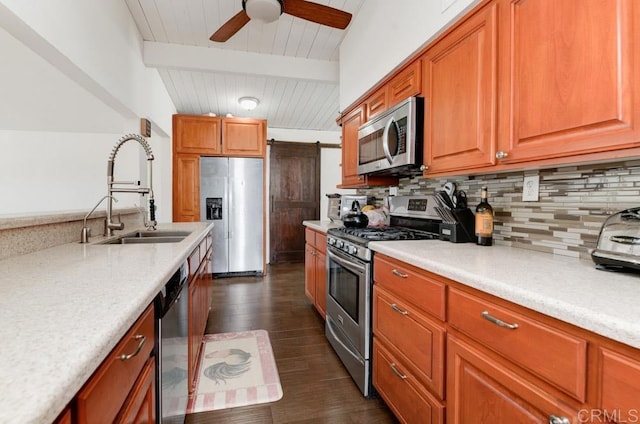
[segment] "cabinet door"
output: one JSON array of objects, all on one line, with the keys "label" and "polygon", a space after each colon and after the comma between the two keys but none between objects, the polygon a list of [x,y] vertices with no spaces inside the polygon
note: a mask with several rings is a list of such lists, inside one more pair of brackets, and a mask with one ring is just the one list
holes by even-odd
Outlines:
[{"label": "cabinet door", "polygon": [[365,115],[367,121],[379,114],[387,110],[388,106],[388,87],[384,86],[368,97],[365,103],[366,110]]},{"label": "cabinet door", "polygon": [[321,316],[326,319],[326,280],[327,276],[326,269],[326,255],[320,250],[316,251],[315,262],[315,302],[316,309],[320,312]]},{"label": "cabinet door", "polygon": [[217,117],[182,115],[173,115],[173,135],[175,151],[179,153],[184,153],[212,155],[221,153],[220,132],[220,126],[221,118]]},{"label": "cabinet door", "polygon": [[364,184],[364,176],[358,175],[357,169],[358,153],[358,129],[364,121],[364,112],[362,107],[358,107],[348,114],[342,121],[342,186],[359,185]]},{"label": "cabinet door", "polygon": [[200,159],[199,155],[188,155],[174,154],[173,194],[173,222],[192,222],[200,220],[199,200],[200,190]]},{"label": "cabinet door", "polygon": [[501,65],[500,90],[510,97],[502,102],[509,107],[500,115],[505,117],[501,125],[500,151],[506,153],[505,163],[615,150],[640,145],[640,50],[637,42],[640,36],[640,4],[633,0],[606,0],[520,1],[502,0],[501,47],[505,60]]},{"label": "cabinet door", "polygon": [[305,294],[311,301],[315,303],[315,250],[312,245],[307,243],[305,246]]},{"label": "cabinet door", "polygon": [[416,60],[401,71],[388,83],[388,87],[389,107],[393,106],[398,103],[410,97],[419,95],[421,92],[421,60]]},{"label": "cabinet door", "polygon": [[548,424],[551,416],[568,418],[571,423],[585,422],[579,420],[578,411],[573,410],[539,388],[526,379],[512,372],[508,368],[482,353],[471,345],[449,334],[447,349],[447,424],[456,424],[533,423]]},{"label": "cabinet door", "polygon": [[189,284],[188,291],[188,310],[190,311],[188,319],[188,386],[188,391],[190,396],[195,390],[195,380],[198,361],[198,350],[200,341],[197,335],[198,333],[197,323],[199,291],[198,290],[197,280],[193,279]]},{"label": "cabinet door", "polygon": [[600,368],[598,378],[600,393],[599,405],[602,411],[607,411],[611,419],[621,423],[637,421],[640,417],[640,405],[638,397],[640,390],[640,359],[636,352],[636,357],[625,355],[606,348],[601,347],[599,351]]},{"label": "cabinet door", "polygon": [[422,92],[425,97],[425,135],[424,162],[428,167],[425,175],[437,172],[453,171],[489,165],[495,162],[497,97],[496,83],[497,73],[497,5],[493,4],[483,9],[441,40],[426,53],[422,63],[424,75]]},{"label": "cabinet door", "polygon": [[266,146],[266,124],[264,120],[245,118],[234,118],[228,119],[224,118],[222,122],[222,154],[227,156],[250,157],[264,157]]}]

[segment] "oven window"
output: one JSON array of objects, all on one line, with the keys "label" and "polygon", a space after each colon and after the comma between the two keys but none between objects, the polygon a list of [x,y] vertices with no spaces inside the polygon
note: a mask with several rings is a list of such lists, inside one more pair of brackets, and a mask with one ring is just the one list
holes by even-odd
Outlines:
[{"label": "oven window", "polygon": [[359,296],[359,288],[360,276],[330,260],[329,279],[329,294],[354,321],[358,323],[359,304],[358,300]]}]

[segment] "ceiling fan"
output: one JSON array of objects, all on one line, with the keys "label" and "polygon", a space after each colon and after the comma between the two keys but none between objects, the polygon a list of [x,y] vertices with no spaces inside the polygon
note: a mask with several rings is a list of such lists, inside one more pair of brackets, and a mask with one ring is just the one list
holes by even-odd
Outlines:
[{"label": "ceiling fan", "polygon": [[218,42],[224,42],[228,40],[252,19],[258,20],[266,23],[276,21],[282,13],[288,14],[303,19],[320,24],[340,29],[345,29],[348,25],[352,16],[351,14],[331,7],[305,0],[242,0],[242,4],[243,10],[239,12],[219,28],[210,38],[211,41]]}]

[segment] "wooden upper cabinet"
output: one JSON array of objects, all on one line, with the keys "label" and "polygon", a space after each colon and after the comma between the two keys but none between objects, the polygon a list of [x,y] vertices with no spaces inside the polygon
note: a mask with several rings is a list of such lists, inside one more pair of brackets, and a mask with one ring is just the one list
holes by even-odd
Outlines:
[{"label": "wooden upper cabinet", "polygon": [[640,34],[640,3],[634,0],[599,0],[527,1],[501,0],[501,90],[504,97],[499,151],[508,154],[502,163],[518,162],[535,159],[552,159],[564,156],[616,150],[640,145]]},{"label": "wooden upper cabinet", "polygon": [[222,118],[222,154],[226,156],[249,157],[264,157],[266,146],[266,121],[258,119],[246,118]]},{"label": "wooden upper cabinet", "polygon": [[398,103],[412,96],[418,96],[421,92],[422,87],[421,84],[422,77],[420,60],[416,60],[399,72],[388,84],[388,103],[389,107],[393,106]]},{"label": "wooden upper cabinet", "polygon": [[358,128],[364,121],[364,111],[363,107],[358,107],[352,111],[342,119],[342,186],[360,185],[364,184],[364,176],[358,174],[357,170],[358,150]]},{"label": "wooden upper cabinet", "polygon": [[385,111],[386,111],[389,105],[388,98],[388,90],[386,85],[375,92],[366,99],[364,103],[365,107],[365,118],[363,120],[368,120]]},{"label": "wooden upper cabinet", "polygon": [[392,106],[410,97],[420,95],[422,87],[421,84],[422,77],[420,60],[415,60],[400,71],[385,84],[364,100],[365,112],[365,120],[369,120],[379,114],[386,111]]},{"label": "wooden upper cabinet", "polygon": [[181,153],[211,155],[221,154],[221,118],[217,117],[184,115],[173,115],[173,137],[176,152]]},{"label": "wooden upper cabinet", "polygon": [[428,167],[424,174],[461,170],[482,166],[492,165],[495,159],[497,96],[496,86],[497,76],[497,11],[498,7],[495,3],[487,6],[448,34],[426,52],[422,59],[423,75],[423,84],[422,93],[425,98],[425,115],[424,162]]},{"label": "wooden upper cabinet", "polygon": [[397,185],[398,179],[394,177],[377,176],[359,175],[357,170],[358,158],[358,129],[365,120],[365,114],[364,105],[361,105],[352,110],[341,119],[342,131],[342,184],[338,187],[343,188],[349,188],[375,186],[386,186]]}]

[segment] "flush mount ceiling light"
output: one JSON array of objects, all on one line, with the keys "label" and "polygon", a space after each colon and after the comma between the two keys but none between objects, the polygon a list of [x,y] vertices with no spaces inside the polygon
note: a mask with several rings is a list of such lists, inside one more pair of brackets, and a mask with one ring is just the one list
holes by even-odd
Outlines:
[{"label": "flush mount ceiling light", "polygon": [[255,109],[258,105],[260,101],[256,98],[252,97],[242,97],[238,99],[238,103],[239,103],[241,107],[247,110],[251,110]]},{"label": "flush mount ceiling light", "polygon": [[243,0],[243,7],[247,15],[253,20],[258,20],[267,23],[277,20],[283,12],[283,0]]}]

